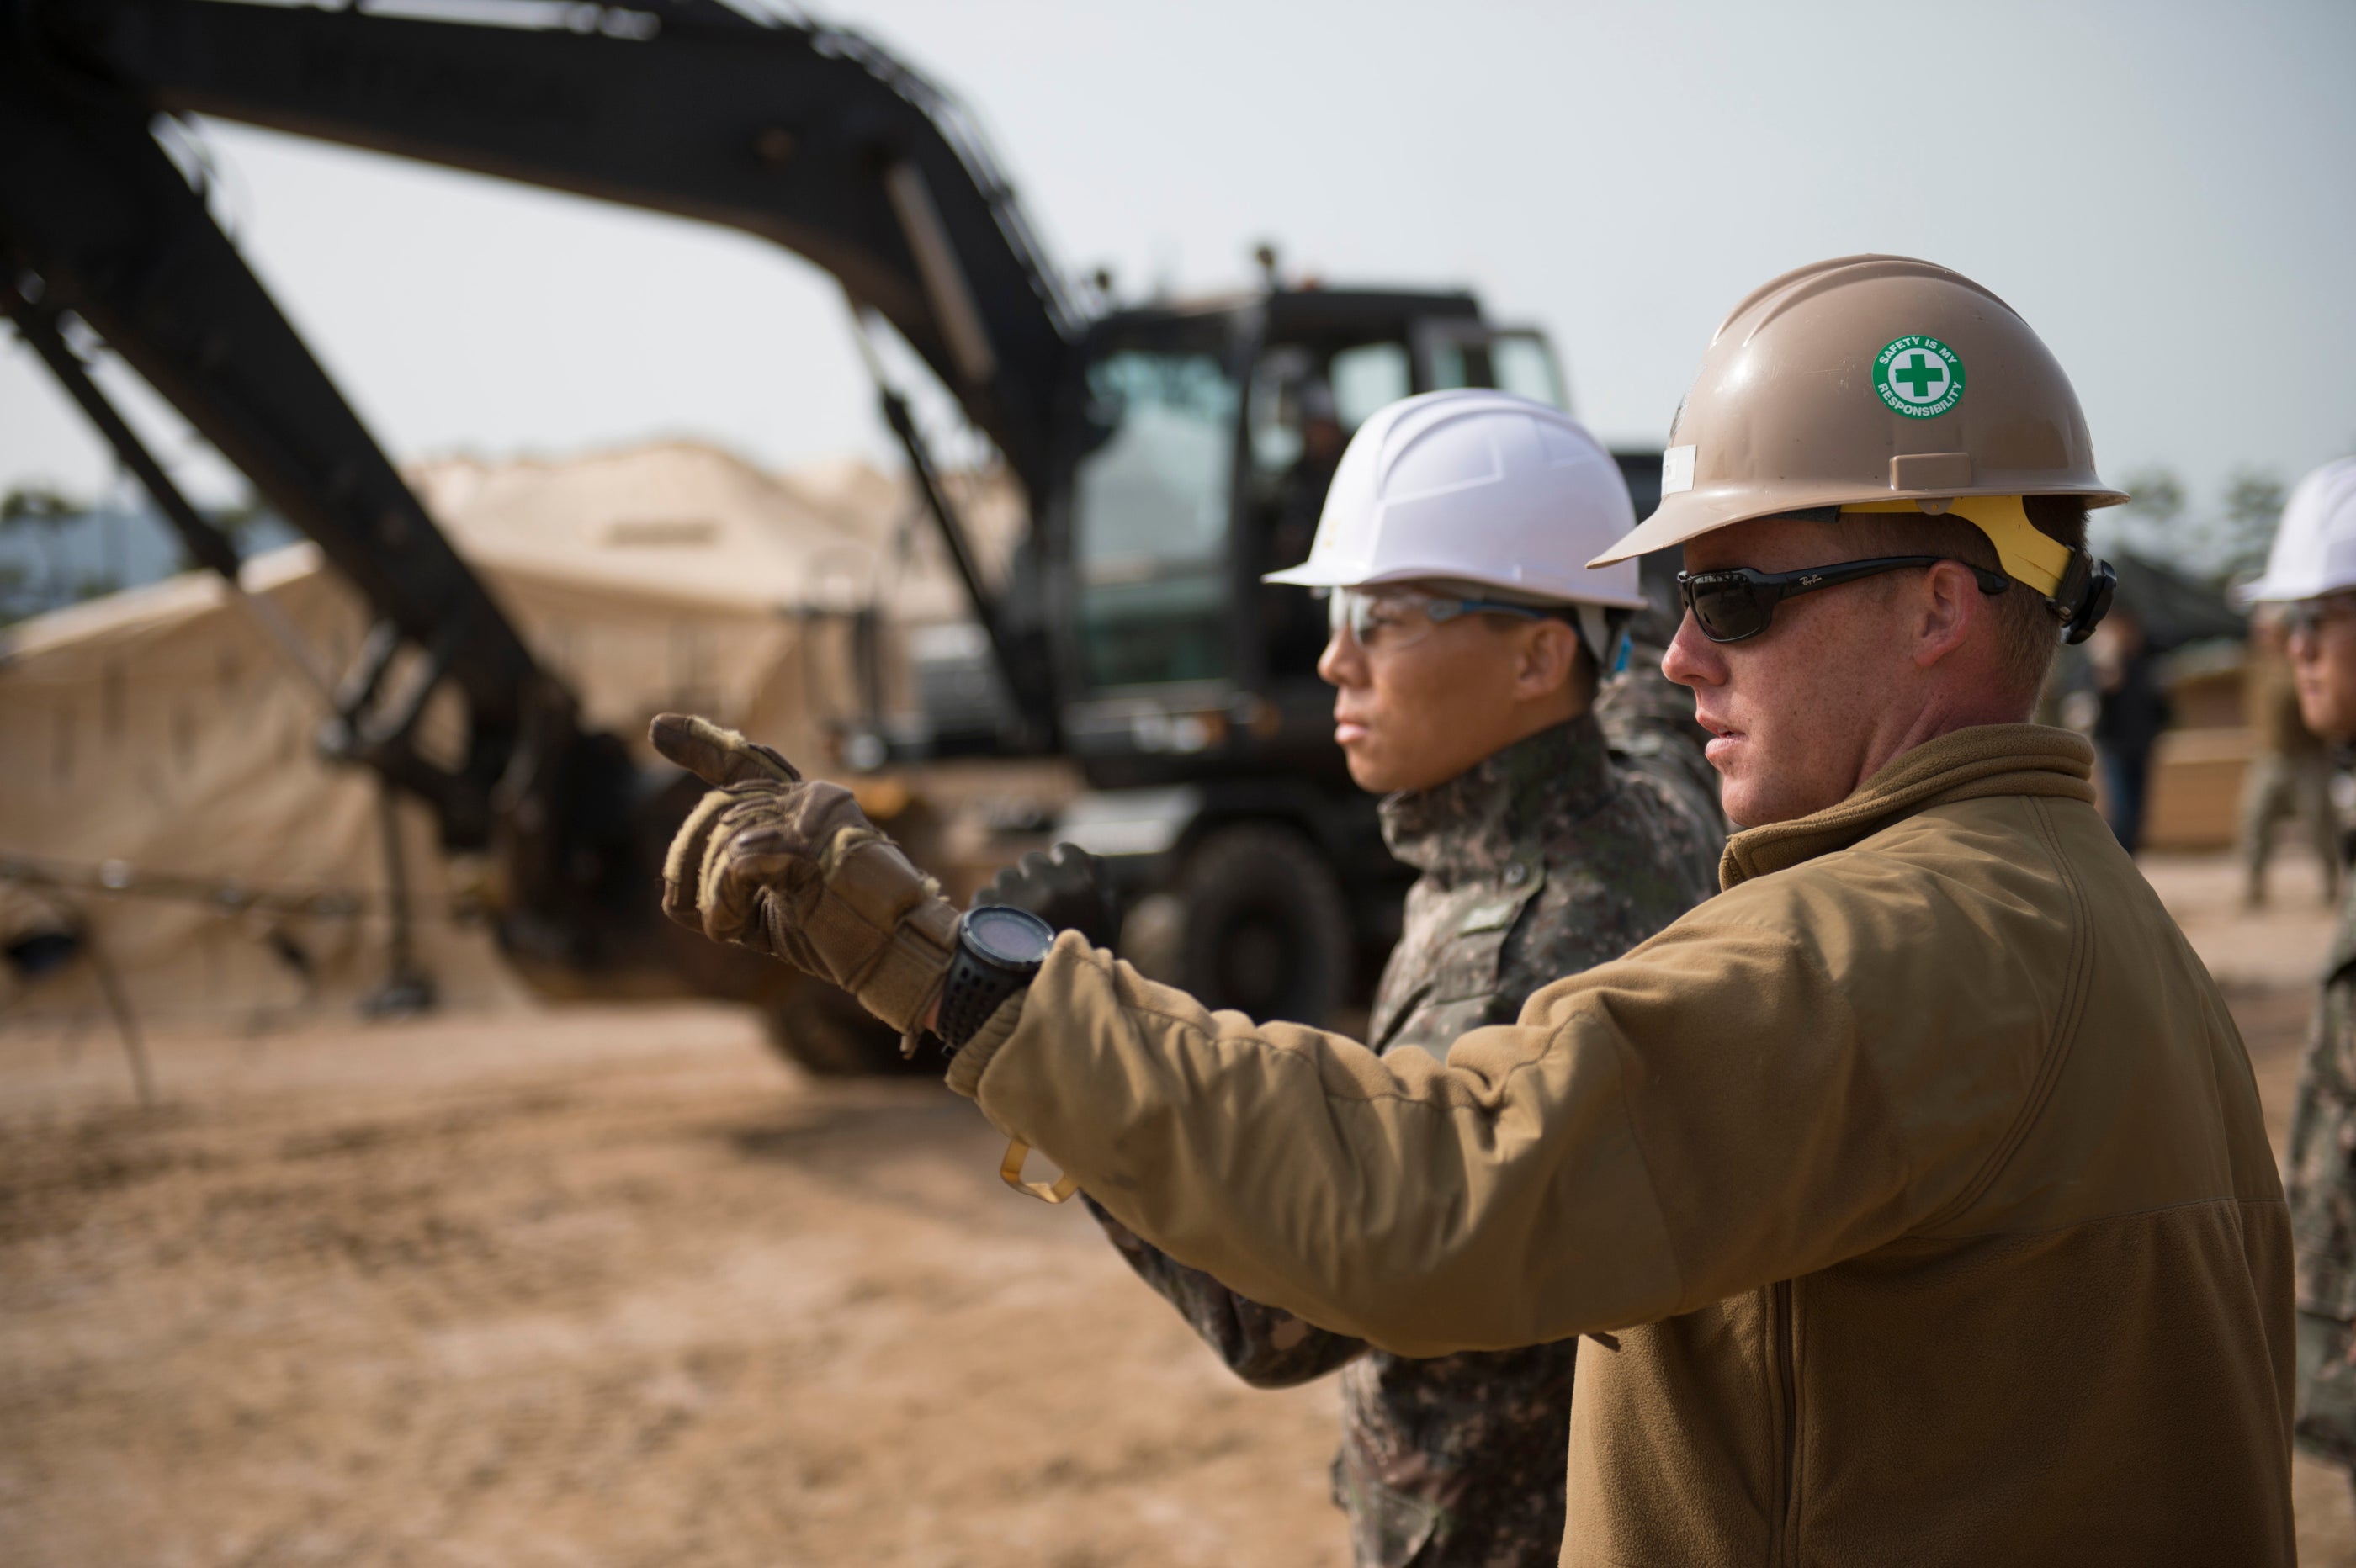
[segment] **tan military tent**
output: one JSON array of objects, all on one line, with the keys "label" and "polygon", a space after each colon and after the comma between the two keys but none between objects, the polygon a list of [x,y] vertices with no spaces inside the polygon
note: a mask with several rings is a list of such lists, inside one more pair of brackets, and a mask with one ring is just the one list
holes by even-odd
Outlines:
[{"label": "tan military tent", "polygon": [[[312,745],[322,703],[218,581],[194,573],[0,630],[0,944],[59,925],[80,926],[94,950],[44,978],[0,971],[0,1025],[99,1016],[106,964],[142,1019],[250,1027],[292,1012],[350,1006],[386,976],[389,923],[380,799],[372,775],[321,762]],[[802,756],[823,756],[830,722],[853,712],[845,615],[871,601],[922,620],[955,614],[955,592],[901,483],[854,462],[774,476],[708,446],[675,443],[559,462],[437,461],[412,469],[412,485],[545,661],[580,697],[585,721],[642,741],[647,718],[668,708],[711,713]],[[514,1003],[520,995],[481,930],[449,918],[468,873],[439,854],[423,808],[399,806],[403,861],[414,888],[418,956],[449,1004]],[[248,563],[247,588],[272,602],[332,669],[347,667],[366,628],[359,599],[303,544]],[[1001,555],[1016,512],[1001,485],[968,496],[993,554]]]}]

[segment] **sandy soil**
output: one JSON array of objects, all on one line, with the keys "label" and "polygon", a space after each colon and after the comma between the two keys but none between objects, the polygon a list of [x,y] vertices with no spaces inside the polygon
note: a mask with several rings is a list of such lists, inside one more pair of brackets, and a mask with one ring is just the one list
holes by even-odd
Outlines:
[{"label": "sandy soil", "polygon": [[[166,1106],[133,1111],[112,1040],[0,1031],[0,1562],[31,1565],[137,1564],[1340,1563],[1344,1557],[1323,1482],[1335,1400],[1331,1384],[1272,1395],[1236,1386],[1073,1211],[1038,1206],[999,1187],[996,1142],[971,1111],[935,1084],[812,1083],[776,1063],[747,1019],[716,1008],[610,1008],[155,1043]],[[2154,863],[2152,875],[2230,990],[2276,1118],[2286,1107],[2324,923],[2287,876],[2279,913],[2233,919],[2230,869],[2188,859]],[[2342,1477],[2303,1464],[2297,1481],[2304,1562],[2356,1564],[2356,1517]]]}]

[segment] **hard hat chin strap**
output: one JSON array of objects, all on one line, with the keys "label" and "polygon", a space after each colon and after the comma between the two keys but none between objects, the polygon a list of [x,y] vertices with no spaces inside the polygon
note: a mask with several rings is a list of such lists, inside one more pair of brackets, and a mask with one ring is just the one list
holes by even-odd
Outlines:
[{"label": "hard hat chin strap", "polygon": [[1589,654],[1598,679],[1605,678],[1614,672],[1618,655],[1615,620],[1624,620],[1624,615],[1616,618],[1605,606],[1582,603],[1575,605],[1577,629]]},{"label": "hard hat chin strap", "polygon": [[1841,512],[1852,514],[1922,513],[1960,517],[1982,532],[1996,548],[2004,574],[2040,592],[2062,625],[2062,639],[2068,644],[2083,643],[2109,610],[2117,577],[2109,563],[2095,560],[2085,549],[2067,546],[2043,533],[2028,518],[2022,496],[2006,496],[1859,503],[1842,506]]}]

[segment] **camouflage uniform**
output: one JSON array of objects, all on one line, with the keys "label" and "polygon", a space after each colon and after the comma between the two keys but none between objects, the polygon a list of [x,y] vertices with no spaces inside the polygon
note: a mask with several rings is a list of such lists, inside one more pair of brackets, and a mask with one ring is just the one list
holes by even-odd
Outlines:
[{"label": "camouflage uniform", "polygon": [[[1387,843],[1422,875],[1408,896],[1403,935],[1382,976],[1368,1033],[1378,1051],[1419,1047],[1443,1059],[1455,1038],[1484,1024],[1514,1021],[1527,996],[1544,984],[1617,956],[1714,891],[1724,828],[1713,789],[1701,794],[1668,732],[1614,722],[1634,749],[1614,755],[1597,718],[1584,718],[1527,737],[1433,791],[1390,797],[1381,806]],[[1576,1341],[1424,1360],[1406,1360],[1248,1300],[1141,1242],[1098,1208],[1095,1212],[1133,1268],[1183,1315],[1238,1375],[1258,1386],[1291,1386],[1344,1367],[1344,1432],[1333,1471],[1335,1500],[1347,1510],[1359,1565],[1475,1564],[1494,1568],[1555,1563],[1563,1532],[1565,1462]]]},{"label": "camouflage uniform", "polygon": [[2296,1248],[2299,1361],[2294,1431],[2301,1445],[2329,1460],[2356,1469],[2356,887],[2351,887],[2329,959],[2291,1125],[2286,1180]]},{"label": "camouflage uniform", "polygon": [[1627,669],[1602,684],[1594,706],[1611,752],[1624,764],[1643,771],[1679,797],[1698,819],[1723,827],[1719,775],[1707,760],[1705,749],[1710,736],[1696,720],[1693,692],[1669,680],[1660,670],[1668,643],[1677,632],[1682,613],[1654,605],[1637,613],[1630,624]]},{"label": "camouflage uniform", "polygon": [[2299,708],[2296,680],[2286,654],[2255,636],[2250,643],[2243,705],[2256,743],[2243,789],[2239,841],[2245,869],[2245,902],[2254,908],[2264,904],[2276,823],[2283,816],[2299,816],[2308,830],[2322,877],[2326,903],[2336,895],[2340,866],[2339,827],[2331,796],[2331,759],[2323,742],[2306,728]]}]

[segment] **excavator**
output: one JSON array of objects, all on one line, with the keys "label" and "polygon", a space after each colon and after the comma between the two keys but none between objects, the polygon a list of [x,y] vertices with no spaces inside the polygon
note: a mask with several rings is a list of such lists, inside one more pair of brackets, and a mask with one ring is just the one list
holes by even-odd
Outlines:
[{"label": "excavator", "polygon": [[[1560,376],[1541,334],[1491,325],[1468,293],[1285,285],[1264,252],[1264,285],[1219,299],[1124,304],[1054,267],[974,122],[952,97],[862,35],[745,0],[0,0],[0,309],[150,492],[193,560],[237,585],[237,552],[187,500],[87,369],[93,338],[146,379],[359,592],[374,624],[353,667],[335,680],[321,746],[427,804],[445,847],[493,859],[499,944],[528,977],[575,996],[616,986],[740,997],[769,1011],[785,1049],[822,1071],[884,1071],[898,1052],[828,989],[687,936],[656,914],[660,848],[697,792],[684,774],[639,767],[618,737],[593,731],[415,496],[214,219],[201,166],[174,151],[176,123],[213,116],[732,227],[775,241],[840,282],[864,347],[888,326],[937,379],[1023,492],[1028,520],[1009,564],[990,581],[905,396],[875,368],[880,406],[972,611],[915,648],[916,709],[889,714],[873,701],[841,729],[838,759],[852,771],[961,757],[1069,758],[1087,788],[1048,827],[1108,859],[1133,913],[1124,933],[1165,977],[1252,1014],[1322,1020],[1350,1001],[1396,933],[1406,872],[1383,851],[1371,801],[1352,788],[1330,738],[1330,696],[1313,676],[1322,608],[1258,577],[1303,555],[1343,432],[1387,400],[1439,387],[1501,386],[1560,402]],[[466,720],[458,754],[423,744],[419,721],[436,691],[456,692]],[[1644,511],[1658,457],[1622,458]]]}]

